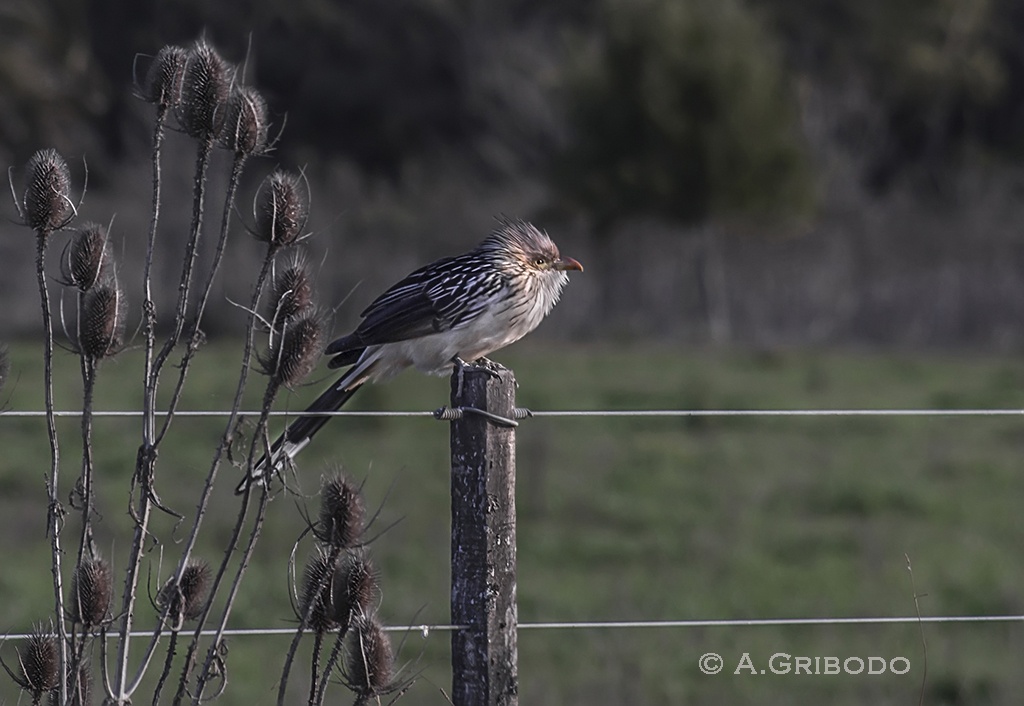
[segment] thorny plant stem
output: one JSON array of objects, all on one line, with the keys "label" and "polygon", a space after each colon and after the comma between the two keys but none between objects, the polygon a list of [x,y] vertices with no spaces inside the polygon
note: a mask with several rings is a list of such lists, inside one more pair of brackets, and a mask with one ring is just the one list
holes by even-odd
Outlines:
[{"label": "thorny plant stem", "polygon": [[140,485],[137,507],[134,511],[135,529],[129,556],[122,606],[122,619],[119,637],[114,702],[120,705],[130,702],[130,694],[127,690],[129,643],[141,561],[148,532],[149,520],[155,498],[153,484],[157,452],[156,441],[153,437],[156,388],[162,367],[180,337],[185,324],[188,297],[202,226],[206,177],[213,145],[212,140],[205,140],[198,147],[193,188],[193,215],[190,234],[185,252],[172,333],[156,356],[144,382],[144,416],[143,443],[138,453],[134,482]]},{"label": "thorny plant stem", "polygon": [[60,703],[67,703],[67,636],[61,567],[62,553],[60,538],[64,511],[59,500],[59,448],[54,411],[53,386],[53,339],[51,311],[45,269],[45,253],[51,230],[39,230],[37,234],[37,247],[36,266],[41,305],[44,334],[44,382],[47,429],[51,454],[51,470],[47,485],[48,502],[47,529],[51,544],[51,566],[55,599],[55,619],[58,633],[59,653],[59,689]]},{"label": "thorny plant stem", "polygon": [[347,616],[346,621],[339,630],[336,636],[334,644],[324,670],[321,676],[315,701],[311,702],[316,706],[320,706],[323,702],[328,682],[331,675],[340,658],[345,636],[346,636],[352,618],[351,613]]},{"label": "thorny plant stem", "polygon": [[[249,504],[255,484],[249,484],[243,497],[238,516],[217,570],[206,605],[196,624],[196,629],[189,643],[174,699],[174,705],[179,706],[187,691],[188,677],[196,662],[196,654],[199,650],[199,641],[213,608],[213,600],[218,591],[230,564],[231,556],[238,547],[249,511]],[[249,559],[263,524],[263,517],[269,497],[267,490],[268,483],[262,483],[261,487],[260,502],[251,536],[233,585],[223,609],[223,617],[200,673],[194,703],[198,703],[210,678],[210,668],[220,644],[220,640],[240,581],[249,563]],[[266,432],[266,426],[271,406],[278,390],[278,386],[271,379],[263,396],[263,404],[246,460],[246,473],[251,475],[256,445],[261,442],[269,459],[270,447]],[[238,410],[241,403],[237,395],[234,409]],[[259,297],[259,290],[253,294],[254,299]],[[251,340],[247,340],[247,345],[251,345]],[[212,485],[212,481],[208,479],[208,485]],[[267,260],[273,255],[267,254]]]},{"label": "thorny plant stem", "polygon": [[182,393],[187,372],[192,359],[202,341],[200,326],[213,285],[225,252],[229,227],[237,190],[242,172],[247,161],[246,154],[236,154],[233,164],[226,195],[217,245],[211,266],[192,315],[191,332],[180,362],[178,375],[170,404],[161,429],[155,441],[157,445],[161,442],[171,423]]},{"label": "thorny plant stem", "polygon": [[72,626],[72,662],[70,670],[71,677],[69,680],[72,693],[69,698],[69,702],[78,706],[88,706],[82,697],[82,672],[81,667],[88,638],[88,634],[84,624],[81,628],[81,633],[76,652],[74,642],[74,626]]},{"label": "thorny plant stem", "polygon": [[110,681],[110,675],[109,670],[105,667],[108,663],[108,657],[107,638],[108,632],[105,626],[100,629],[98,637],[100,655],[101,673],[103,681],[104,692],[108,695],[112,694],[113,690]]},{"label": "thorny plant stem", "polygon": [[152,704],[158,704],[163,688],[170,673],[177,650],[176,650],[179,633],[179,629],[176,625],[171,631],[169,643],[163,667],[155,689]]},{"label": "thorny plant stem", "polygon": [[[255,518],[248,542],[242,556],[223,608],[219,625],[207,651],[207,655],[199,675],[192,703],[196,706],[201,702],[204,689],[212,677],[211,669],[220,647],[224,630],[242,579],[250,561],[260,534],[270,496],[269,489],[270,479],[269,474],[259,486],[261,492]],[[189,648],[189,658],[194,656],[202,628],[210,614],[215,596],[225,575],[243,528],[253,488],[257,484],[249,483],[246,489],[233,533],[210,591],[210,595]],[[265,391],[260,414],[247,454],[246,473],[251,476],[253,461],[258,444],[262,444],[266,458],[271,458],[269,440],[266,433],[270,410],[279,390],[279,384],[272,377]],[[177,705],[187,679],[187,672],[183,671],[175,701]],[[192,660],[186,658],[185,670],[189,669]]]},{"label": "thorny plant stem", "polygon": [[[159,445],[165,436],[181,397],[185,380],[190,363],[201,342],[200,324],[213,287],[214,280],[224,256],[236,192],[247,160],[246,154],[237,153],[234,159],[226,195],[217,245],[214,257],[193,312],[191,333],[180,363],[178,376],[164,423],[154,441],[154,445]],[[220,459],[230,442],[230,432],[241,405],[241,397],[244,390],[252,336],[250,332],[247,336],[247,350],[233,412],[230,416],[227,428],[215,453],[215,457],[189,542],[184,551],[174,576],[174,586],[179,583],[191,554]],[[167,616],[162,614],[160,625],[155,631],[145,658],[128,690],[129,695],[137,689],[144,675],[154,651]],[[262,269],[255,297],[257,301],[272,258],[270,254]],[[161,687],[171,665],[167,662],[161,677]],[[159,700],[159,689],[154,696],[154,704]],[[171,639],[177,640],[176,629]]]},{"label": "thorny plant stem", "polygon": [[[92,426],[94,393],[97,371],[97,360],[83,352],[80,357],[83,386],[83,397],[81,427],[82,441],[82,469],[79,488],[82,505],[82,525],[76,565],[76,574],[80,572],[83,560],[87,556],[92,559],[97,558],[92,534],[93,486]],[[81,643],[76,647],[76,637],[73,625],[71,635],[71,658],[68,671],[77,690],[80,677],[80,668],[87,636],[84,625],[80,637]],[[76,602],[74,615],[82,616],[81,597],[73,589],[71,599]],[[79,303],[79,316],[82,309]]]},{"label": "thorny plant stem", "polygon": [[206,178],[214,140],[208,139],[199,144],[193,188],[194,192],[192,221],[189,239],[184,253],[182,274],[179,283],[172,334],[165,341],[154,362],[154,375],[159,376],[161,370],[168,357],[179,341],[185,326],[188,300],[198,251],[198,243],[201,231],[205,198]]},{"label": "thorny plant stem", "polygon": [[308,702],[309,706],[313,706],[316,702],[317,690],[319,673],[320,657],[323,641],[324,632],[321,630],[315,631],[313,650],[311,661],[310,674],[310,692]]},{"label": "thorny plant stem", "polygon": [[80,566],[87,553],[90,558],[95,558],[96,554],[93,536],[92,517],[94,506],[93,478],[94,468],[92,448],[93,408],[95,386],[98,369],[97,362],[93,357],[82,354],[83,402],[81,429],[83,446],[82,459],[81,493],[83,502],[82,513],[82,527],[78,559],[76,567]]},{"label": "thorny plant stem", "polygon": [[[236,192],[247,158],[245,154],[236,154],[228,185],[216,251],[198,301],[193,312],[193,328],[179,367],[179,373],[163,425],[152,441],[154,447],[159,445],[167,432],[180,399],[188,369],[192,359],[201,342],[200,325],[213,285],[214,280],[224,256]],[[196,535],[212,486],[212,478],[210,478],[204,491],[190,540],[184,551],[174,576],[174,586],[180,581],[195,543]],[[215,455],[213,474],[230,438],[229,433],[240,406],[248,364],[249,343],[243,366],[239,388],[233,412],[228,423],[228,428]],[[136,691],[144,676],[159,639],[166,616],[162,615],[161,620],[153,635],[145,657],[127,690],[129,695]],[[154,176],[154,199],[158,199],[159,179]],[[161,677],[161,687],[170,667],[168,662]],[[152,247],[147,255],[147,267],[151,261]],[[154,697],[154,704],[159,701],[159,689]],[[177,633],[176,629],[171,637],[176,641]],[[265,263],[264,270],[269,269],[269,263]],[[263,275],[258,290],[262,289]],[[158,164],[153,168],[158,174]],[[150,284],[147,275],[146,288]],[[148,375],[153,370],[147,367]],[[251,332],[247,337],[251,343]],[[154,380],[154,390],[158,381]]]},{"label": "thorny plant stem", "polygon": [[194,665],[201,635],[212,608],[214,597],[227,570],[229,563],[229,558],[237,546],[247,515],[251,491],[248,488],[242,500],[237,519],[223,559],[218,569],[218,573],[214,579],[204,610],[197,621],[196,628],[188,647],[173,702],[174,706],[179,706],[186,695],[190,673]]},{"label": "thorny plant stem", "polygon": [[161,156],[167,116],[170,105],[161,102],[157,108],[154,124],[152,160],[152,190],[151,213],[143,275],[144,300],[143,305],[144,357],[142,446],[139,453],[139,461],[154,452],[156,395],[159,379],[154,373],[155,332],[156,328],[156,307],[152,297],[152,267],[155,250],[156,237],[160,214],[162,183]]},{"label": "thorny plant stem", "polygon": [[[270,498],[268,483],[259,484],[260,496],[254,521],[247,545],[242,554],[241,559],[227,597],[216,632],[208,649],[206,658],[198,679],[195,695],[192,702],[193,706],[200,706],[205,688],[213,675],[211,669],[220,650],[230,611],[254,552],[256,543],[260,536]],[[246,492],[247,501],[251,494],[253,485],[250,485]]]},{"label": "thorny plant stem", "polygon": [[[209,469],[189,536],[183,549],[174,577],[174,585],[178,585],[197,541],[199,532],[211,497],[221,460],[231,445],[247,381],[257,319],[256,314],[261,294],[273,263],[275,251],[272,247],[267,253],[256,281],[247,320],[243,355],[238,383],[229,416]],[[153,650],[160,634],[159,626],[154,633],[149,651]],[[137,687],[143,676],[144,671],[140,670],[133,685]],[[161,616],[160,626],[167,617]],[[189,655],[195,651],[190,647]],[[210,600],[214,596],[211,591]]]},{"label": "thorny plant stem", "polygon": [[[263,262],[254,289],[246,325],[245,341],[239,379],[231,409],[225,428],[215,452],[198,505],[190,534],[182,553],[174,578],[174,586],[178,585],[196,543],[214,485],[221,460],[233,441],[238,416],[246,386],[252,352],[259,300],[274,259],[276,248],[270,246]],[[197,647],[199,636],[203,627],[226,564],[225,560],[208,598],[207,606],[188,649],[183,672],[175,698],[175,704],[180,703]],[[229,221],[233,194],[245,159],[237,158],[235,162],[222,222],[222,235],[215,260],[219,263],[223,251],[224,238]],[[238,524],[227,552],[229,557],[236,544],[247,510],[247,500],[242,507]],[[154,647],[160,633],[159,626],[154,634],[150,652]],[[139,670],[135,684],[142,680],[143,670]],[[203,304],[211,289],[208,284],[203,297]],[[170,667],[170,662],[165,665],[165,671]],[[161,625],[166,617],[161,615]],[[154,700],[154,705],[159,697],[159,692]]]},{"label": "thorny plant stem", "polygon": [[167,114],[170,106],[159,103],[155,120],[153,139],[152,166],[152,193],[151,216],[143,274],[144,304],[145,366],[145,381],[149,382],[155,344],[155,320],[156,316],[155,305],[152,299],[152,287],[151,276],[157,228],[159,220],[162,183],[161,154]]},{"label": "thorny plant stem", "polygon": [[[200,325],[214,282],[225,252],[233,205],[241,175],[247,160],[245,155],[237,154],[234,161],[228,185],[216,251],[198,300],[192,313],[192,330],[180,363],[176,383],[163,425],[153,441],[153,447],[159,446],[168,430],[175,411],[179,403],[190,364],[201,342]],[[144,676],[162,631],[162,625],[167,616],[162,614],[160,623],[155,630],[144,658],[127,690],[129,696],[136,691]],[[192,540],[183,555],[174,576],[174,585],[178,586],[194,542]]]},{"label": "thorny plant stem", "polygon": [[98,364],[96,359],[83,353],[81,357],[81,366],[83,385],[83,404],[81,424],[82,444],[81,498],[83,503],[82,512],[82,527],[76,568],[80,567],[87,554],[89,558],[96,558],[96,553],[93,536],[92,517],[94,506],[93,479],[94,465],[92,443],[94,392],[98,369]]},{"label": "thorny plant stem", "polygon": [[153,138],[152,169],[152,212],[148,236],[143,276],[144,301],[143,306],[145,348],[144,361],[143,428],[143,446],[148,449],[153,446],[155,434],[155,402],[158,379],[153,373],[154,363],[156,317],[155,303],[152,298],[152,266],[160,211],[162,178],[161,163],[161,156],[168,106],[161,103],[157,110]]},{"label": "thorny plant stem", "polygon": [[[174,581],[180,581],[189,557],[196,545],[216,479],[221,460],[231,445],[242,404],[242,400],[249,374],[249,362],[252,357],[253,340],[256,328],[256,309],[273,260],[273,249],[267,251],[256,284],[249,310],[249,317],[246,327],[245,349],[242,356],[242,368],[229,415],[218,445],[213,457],[196,513],[196,517],[181,555]],[[213,599],[214,591],[210,592],[209,600]],[[236,544],[237,539],[230,543],[230,548]],[[196,652],[193,648],[189,648],[189,654]]]}]

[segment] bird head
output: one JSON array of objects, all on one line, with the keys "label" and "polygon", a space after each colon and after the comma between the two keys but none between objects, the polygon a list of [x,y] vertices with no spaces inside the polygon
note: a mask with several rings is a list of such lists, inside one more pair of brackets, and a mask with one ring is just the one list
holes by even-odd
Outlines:
[{"label": "bird head", "polygon": [[481,248],[491,250],[511,260],[519,267],[536,274],[549,273],[556,273],[563,277],[566,271],[583,271],[583,267],[575,258],[561,256],[557,247],[548,235],[525,221],[500,219],[501,226],[482,243]]}]

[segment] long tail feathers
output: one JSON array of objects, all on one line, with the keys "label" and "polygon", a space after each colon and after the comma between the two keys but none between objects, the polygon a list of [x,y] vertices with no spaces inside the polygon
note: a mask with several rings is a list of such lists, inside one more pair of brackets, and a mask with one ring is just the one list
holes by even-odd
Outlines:
[{"label": "long tail feathers", "polygon": [[349,382],[353,376],[351,371],[326,390],[297,418],[287,427],[284,433],[271,444],[270,464],[265,455],[254,465],[252,474],[244,477],[235,490],[236,494],[243,494],[252,482],[262,482],[270,465],[272,472],[278,472],[305,447],[320,429],[330,420],[330,416],[321,413],[338,411],[366,381],[365,375],[353,382]]}]

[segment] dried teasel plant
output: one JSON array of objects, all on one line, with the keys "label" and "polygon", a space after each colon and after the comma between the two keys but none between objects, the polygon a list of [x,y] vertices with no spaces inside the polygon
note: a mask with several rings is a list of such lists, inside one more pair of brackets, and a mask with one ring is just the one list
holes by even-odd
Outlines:
[{"label": "dried teasel plant", "polygon": [[255,213],[255,226],[252,232],[257,239],[275,248],[291,246],[301,238],[308,218],[309,208],[308,192],[301,178],[293,173],[277,170],[265,178],[256,196],[254,209]]},{"label": "dried teasel plant", "polygon": [[188,53],[182,46],[168,45],[163,47],[153,59],[142,84],[137,91],[138,97],[165,110],[179,105],[182,97],[182,87],[186,64],[188,59]]},{"label": "dried teasel plant", "polygon": [[30,159],[26,167],[27,181],[19,211],[25,224],[40,234],[46,234],[64,227],[75,214],[75,208],[70,197],[71,176],[67,162],[55,149],[44,149],[36,152]]},{"label": "dried teasel plant", "polygon": [[282,268],[275,274],[271,287],[267,316],[272,328],[279,330],[291,320],[309,312],[313,309],[312,283],[304,259],[296,256],[288,265]]},{"label": "dried teasel plant", "polygon": [[112,279],[108,283],[95,287],[87,292],[82,301],[79,323],[78,340],[79,349],[81,353],[95,360],[102,359],[116,354],[123,347],[127,305],[123,292],[116,280]]},{"label": "dried teasel plant", "polygon": [[389,638],[376,616],[366,616],[356,622],[354,628],[349,632],[347,657],[343,667],[343,679],[347,687],[357,694],[357,704],[365,703],[372,699],[394,691],[394,655]]},{"label": "dried teasel plant", "polygon": [[282,330],[272,337],[268,350],[258,357],[261,371],[270,378],[275,385],[294,389],[315,367],[321,354],[323,343],[323,325],[315,312],[309,312],[288,323]]},{"label": "dried teasel plant", "polygon": [[83,625],[87,630],[104,623],[107,619],[112,597],[112,574],[109,564],[101,558],[84,558],[73,574],[69,610],[69,616],[72,621]]},{"label": "dried teasel plant", "polygon": [[319,520],[314,526],[313,531],[318,540],[335,548],[346,549],[356,546],[362,538],[365,522],[365,506],[359,487],[341,473],[337,473],[325,480],[320,493],[321,498]]},{"label": "dried teasel plant", "polygon": [[173,579],[168,581],[158,594],[156,603],[161,610],[166,609],[172,624],[179,625],[184,621],[197,619],[204,609],[210,584],[211,570],[207,562],[199,560],[190,560],[185,567],[179,583],[175,585]]},{"label": "dried teasel plant", "polygon": [[333,587],[333,604],[335,611],[335,622],[347,628],[355,619],[372,614],[379,599],[379,573],[369,558],[359,553],[347,555],[338,568]]},{"label": "dried teasel plant", "polygon": [[220,143],[227,149],[237,154],[249,156],[264,154],[269,148],[269,124],[266,102],[257,90],[248,86],[235,86],[231,92],[227,102],[226,113],[220,137]]},{"label": "dried teasel plant", "polygon": [[330,551],[317,546],[310,557],[305,568],[299,593],[298,611],[300,620],[306,615],[306,625],[315,632],[322,633],[337,628],[338,624],[335,619],[336,612],[333,605],[333,594],[332,587],[336,558]]},{"label": "dried teasel plant", "polygon": [[223,128],[228,100],[235,70],[222,58],[216,50],[204,40],[199,40],[188,50],[182,80],[181,99],[177,112],[179,123],[186,134],[200,141],[212,141],[218,138]]},{"label": "dried teasel plant", "polygon": [[60,656],[56,636],[51,629],[37,623],[29,636],[18,650],[20,668],[17,674],[4,662],[0,663],[22,690],[28,692],[31,696],[33,704],[40,704],[44,695],[58,688],[60,676]]},{"label": "dried teasel plant", "polygon": [[108,273],[110,266],[109,246],[106,227],[95,223],[85,223],[65,246],[61,261],[62,285],[76,288],[83,292],[93,289]]},{"label": "dried teasel plant", "polygon": [[[334,574],[333,593],[334,622],[338,625],[337,636],[326,665],[315,688],[311,692],[310,703],[323,703],[329,679],[340,663],[342,682],[360,696],[356,703],[363,703],[372,697],[395,692],[403,692],[412,682],[396,684],[394,679],[393,658],[390,645],[379,624],[373,627],[376,606],[379,600],[379,572],[363,551],[345,552]],[[354,660],[353,649],[364,649],[357,664]],[[352,630],[361,628],[364,633],[363,637],[352,637]],[[348,655],[349,663],[340,662],[343,652]]]}]

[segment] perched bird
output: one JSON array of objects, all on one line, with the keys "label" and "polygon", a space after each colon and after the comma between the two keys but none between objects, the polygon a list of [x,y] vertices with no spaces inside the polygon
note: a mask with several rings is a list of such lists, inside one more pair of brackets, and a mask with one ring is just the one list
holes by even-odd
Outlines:
[{"label": "perched bird", "polygon": [[297,455],[330,418],[311,414],[338,411],[364,383],[387,380],[410,366],[431,375],[446,375],[516,341],[535,329],[556,304],[572,270],[583,271],[582,265],[573,258],[561,256],[551,237],[525,221],[499,219],[499,226],[473,250],[459,256],[442,258],[411,273],[374,300],[361,314],[362,321],[353,332],[328,344],[329,368],[352,366],[299,416],[271,446],[270,459],[262,458],[235,491],[242,493],[251,482],[261,480],[270,468],[276,472]]}]

